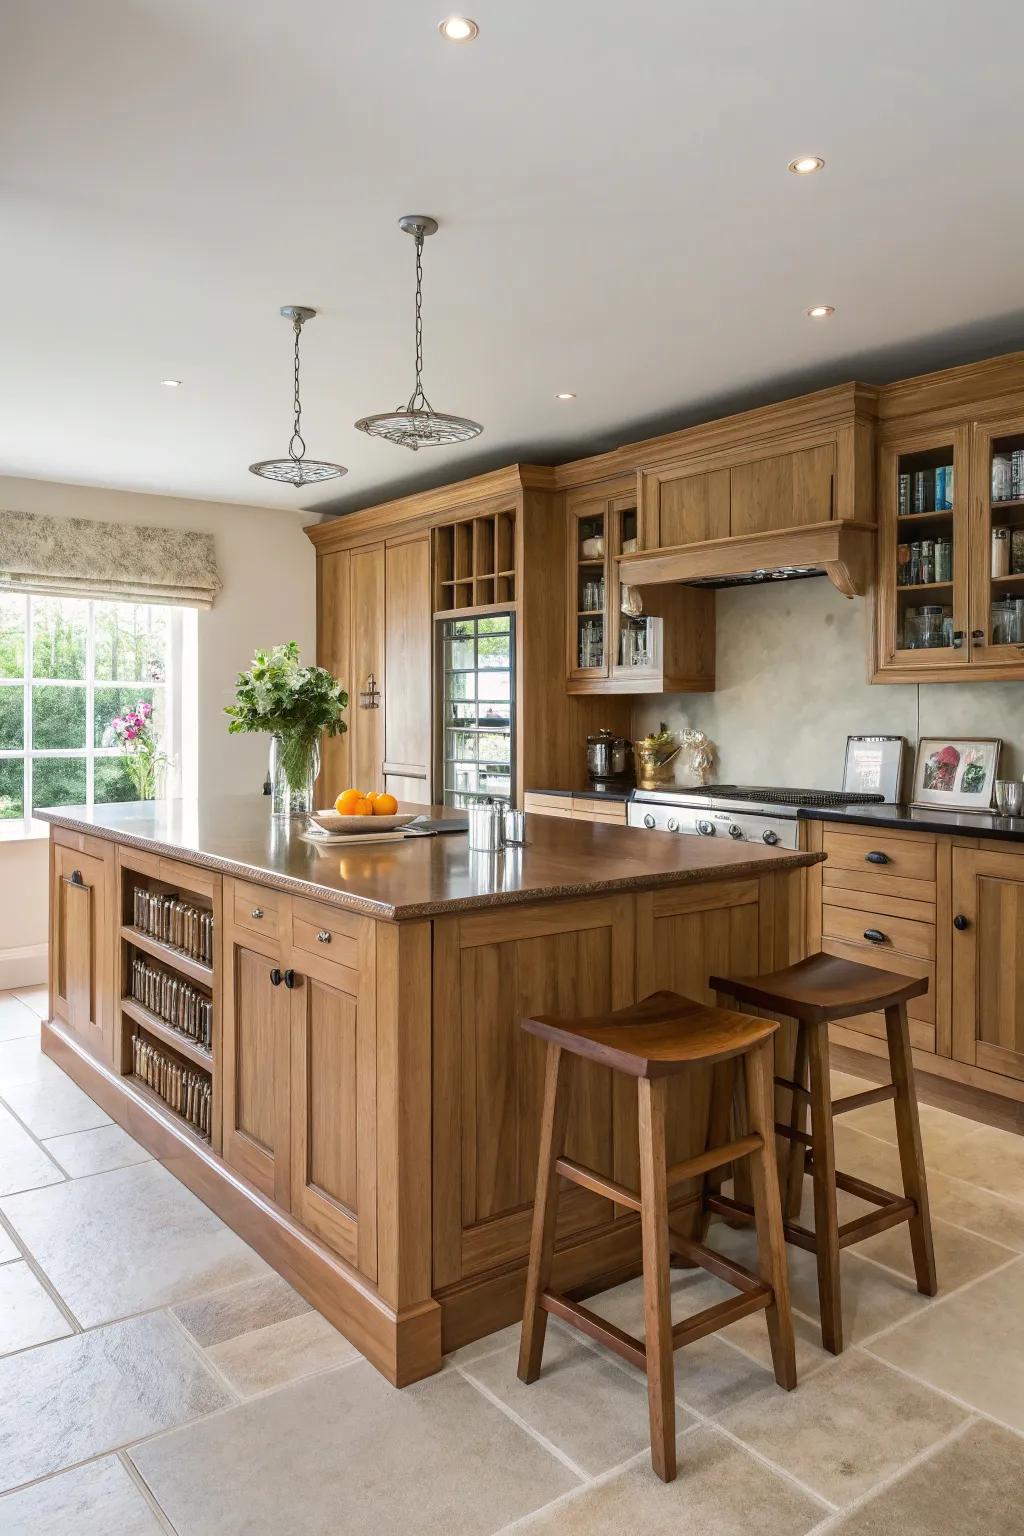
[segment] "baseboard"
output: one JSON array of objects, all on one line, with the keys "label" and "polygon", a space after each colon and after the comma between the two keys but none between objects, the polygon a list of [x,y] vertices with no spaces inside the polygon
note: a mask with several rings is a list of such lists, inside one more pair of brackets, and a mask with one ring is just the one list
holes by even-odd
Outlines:
[{"label": "baseboard", "polygon": [[0,949],[0,991],[43,984],[47,981],[48,945],[42,944],[16,948]]}]

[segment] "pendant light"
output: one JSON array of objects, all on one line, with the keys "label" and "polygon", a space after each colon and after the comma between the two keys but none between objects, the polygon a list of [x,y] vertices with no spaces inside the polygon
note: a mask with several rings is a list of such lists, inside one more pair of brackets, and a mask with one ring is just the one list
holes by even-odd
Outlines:
[{"label": "pendant light", "polygon": [[355,423],[357,429],[373,437],[378,437],[415,451],[422,447],[439,446],[467,441],[479,435],[483,429],[479,422],[435,411],[424,393],[422,379],[422,257],[424,238],[437,232],[438,222],[430,216],[410,215],[400,218],[398,227],[414,237],[416,252],[415,331],[415,384],[407,403],[393,411],[364,417]]},{"label": "pendant light", "polygon": [[289,442],[287,458],[259,461],[249,466],[250,472],[263,478],[299,487],[345,475],[348,471],[344,466],[305,458],[306,446],[300,432],[301,410],[299,378],[300,372],[300,336],[303,324],[316,316],[317,310],[305,306],[287,305],[280,308],[281,315],[291,321],[294,334],[294,410],[293,433]]}]

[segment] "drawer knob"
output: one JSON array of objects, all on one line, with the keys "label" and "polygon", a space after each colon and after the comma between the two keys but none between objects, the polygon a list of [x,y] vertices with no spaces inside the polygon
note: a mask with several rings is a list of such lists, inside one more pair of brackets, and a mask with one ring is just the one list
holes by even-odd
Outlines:
[{"label": "drawer knob", "polygon": [[252,919],[259,920],[263,918],[264,914],[263,909],[257,907],[252,909],[250,914]]},{"label": "drawer knob", "polygon": [[875,944],[883,944],[888,942],[887,935],[880,930],[873,928],[866,929],[863,935],[865,939]]},{"label": "drawer knob", "polygon": [[970,924],[969,919],[962,914],[957,914],[953,919],[953,925],[955,929],[962,932],[969,928]]},{"label": "drawer knob", "polygon": [[889,859],[887,855],[880,851],[870,851],[865,856],[866,861],[870,862],[877,865],[884,865],[889,863]]},{"label": "drawer knob", "polygon": [[330,944],[332,936],[330,931],[324,930],[320,930],[316,936],[318,942],[322,944]]}]

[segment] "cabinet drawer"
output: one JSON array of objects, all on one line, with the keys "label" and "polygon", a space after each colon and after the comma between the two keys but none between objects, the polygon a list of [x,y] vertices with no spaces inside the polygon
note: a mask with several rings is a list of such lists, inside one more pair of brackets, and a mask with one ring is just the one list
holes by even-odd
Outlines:
[{"label": "cabinet drawer", "polygon": [[[907,1005],[908,1016],[931,1025],[935,1024],[935,961],[892,951],[887,948],[854,944],[823,935],[821,947],[823,951],[860,964],[872,963],[876,968],[907,977],[928,977],[929,989],[924,995],[910,999]],[[842,1020],[843,1024],[853,1028],[858,1027],[852,1021]],[[870,947],[871,954],[864,953]]]},{"label": "cabinet drawer", "polygon": [[[838,832],[826,826],[823,836],[823,847],[829,861],[839,868],[861,871],[885,878],[906,878],[934,882],[936,870],[935,842],[922,838],[897,838],[883,830],[862,829]],[[870,854],[878,854],[881,858],[870,858]]]},{"label": "cabinet drawer", "polygon": [[366,928],[372,921],[344,911],[293,897],[291,939],[293,949],[358,973],[361,962],[361,945]]},{"label": "cabinet drawer", "polygon": [[572,797],[568,795],[539,795],[527,793],[524,798],[524,808],[529,813],[549,815],[565,818],[572,817]]},{"label": "cabinet drawer", "polygon": [[883,914],[888,917],[905,918],[933,925],[936,920],[935,892],[929,882],[906,882],[916,890],[929,894],[911,895],[898,894],[891,888],[897,883],[890,879],[887,883],[884,876],[877,881],[875,889],[863,890],[836,882],[834,878],[838,874],[858,876],[851,871],[832,871],[833,879],[823,884],[823,898],[826,903],[838,907],[852,909],[867,914]]},{"label": "cabinet drawer", "polygon": [[847,899],[849,895],[867,897],[872,910],[900,912],[896,906],[890,908],[890,902],[926,903],[933,907],[936,900],[936,880],[909,878],[884,872],[885,866],[877,867],[867,863],[858,868],[843,868],[831,863],[826,863],[822,865],[823,898],[838,905],[855,905],[857,901]]},{"label": "cabinet drawer", "polygon": [[[839,1027],[867,1035],[882,1040],[887,1040],[887,1034],[884,1016],[880,1011],[843,1020]],[[934,1026],[917,1018],[909,1017],[908,1022],[912,1048],[936,1054],[936,1031]]]},{"label": "cabinet drawer", "polygon": [[280,922],[279,893],[267,887],[262,887],[235,880],[233,884],[233,904],[232,911],[233,921],[236,926],[274,938],[280,937]]},{"label": "cabinet drawer", "polygon": [[[872,912],[825,904],[822,908],[822,931],[825,936],[861,946],[875,954],[885,950],[925,959],[935,959],[935,923],[917,921],[880,912]],[[885,935],[883,940],[867,938],[868,932]]]},{"label": "cabinet drawer", "polygon": [[618,824],[626,824],[626,802],[609,801],[605,802],[574,796],[571,803],[574,818],[612,822]]}]

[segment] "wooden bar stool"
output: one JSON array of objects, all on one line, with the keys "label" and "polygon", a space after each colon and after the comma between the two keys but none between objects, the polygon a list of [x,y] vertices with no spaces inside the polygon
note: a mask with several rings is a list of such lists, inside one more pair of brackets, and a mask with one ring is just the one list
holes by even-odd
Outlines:
[{"label": "wooden bar stool", "polygon": [[[937,1283],[906,1003],[927,991],[928,978],[910,978],[820,952],[782,970],[759,977],[735,978],[712,976],[709,981],[721,1001],[727,998],[797,1020],[798,1030],[793,1079],[773,1078],[776,1085],[792,1093],[790,1124],[775,1123],[776,1133],[790,1141],[784,1233],[787,1241],[816,1254],[823,1345],[835,1355],[843,1351],[840,1250],[908,1221],[918,1291],[935,1296]],[[893,1099],[904,1193],[899,1196],[835,1169],[833,1116]],[[828,1023],[879,1010],[885,1014],[891,1084],[831,1100]],[[713,1091],[709,1135],[727,1134],[733,1096],[730,1072],[719,1068]],[[838,1188],[880,1208],[841,1225],[837,1215]],[[752,1219],[751,1207],[712,1190],[705,1194],[706,1210]],[[813,1176],[815,1231],[798,1223],[804,1172],[809,1168]],[[810,1108],[810,1134],[803,1129],[805,1109]]]},{"label": "wooden bar stool", "polygon": [[[647,1372],[652,1463],[660,1478],[670,1482],[676,1475],[673,1351],[759,1309],[765,1309],[776,1379],[787,1390],[796,1385],[795,1351],[772,1123],[773,1020],[753,1018],[727,1009],[706,1007],[671,992],[657,992],[636,1005],[591,1018],[540,1017],[523,1020],[523,1028],[548,1042],[536,1196],[518,1372],[520,1380],[531,1384],[540,1374],[548,1312],[553,1313]],[[646,1343],[628,1334],[580,1304],[576,1295],[550,1291],[559,1175],[641,1215]],[[638,1079],[640,1194],[562,1155],[570,1098],[570,1055],[581,1056]],[[750,1159],[759,1275],[669,1230],[668,1190],[681,1180],[739,1159]],[[667,1078],[694,1066],[743,1058],[750,1133],[669,1167],[666,1155]],[[736,1287],[739,1294],[673,1326],[670,1309],[670,1256],[698,1265]]]}]

